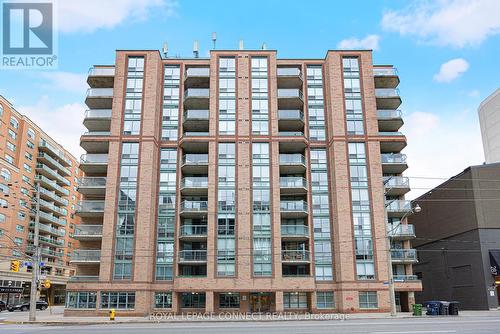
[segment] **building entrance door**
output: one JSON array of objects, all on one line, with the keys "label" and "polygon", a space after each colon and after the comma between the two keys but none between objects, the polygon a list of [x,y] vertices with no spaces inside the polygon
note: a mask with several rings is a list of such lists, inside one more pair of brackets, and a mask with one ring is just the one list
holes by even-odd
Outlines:
[{"label": "building entrance door", "polygon": [[261,292],[257,293],[250,293],[250,311],[254,313],[270,312],[271,304],[271,293],[268,293]]}]

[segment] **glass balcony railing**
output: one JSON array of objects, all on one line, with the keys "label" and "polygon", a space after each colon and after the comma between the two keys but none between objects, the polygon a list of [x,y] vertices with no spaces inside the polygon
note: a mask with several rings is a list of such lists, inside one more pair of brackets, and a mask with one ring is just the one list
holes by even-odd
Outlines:
[{"label": "glass balcony railing", "polygon": [[107,164],[108,162],[108,154],[83,154],[80,158],[80,163],[83,164]]},{"label": "glass balcony railing", "polygon": [[306,161],[305,162],[305,158],[302,154],[298,153],[296,154],[280,154],[279,157],[280,165],[295,165],[300,164],[305,165]]},{"label": "glass balcony railing", "polygon": [[74,236],[76,237],[80,236],[85,237],[98,236],[102,236],[103,230],[103,225],[79,225],[75,230]]},{"label": "glass balcony railing", "polygon": [[277,70],[277,74],[279,77],[284,76],[301,76],[301,72],[299,68],[289,67],[278,67]]},{"label": "glass balcony railing", "polygon": [[310,255],[309,251],[305,250],[282,250],[281,253],[282,257],[282,261],[309,261],[309,255]]},{"label": "glass balcony railing", "polygon": [[397,131],[392,131],[390,132],[378,132],[379,136],[403,136],[405,135],[401,132]]},{"label": "glass balcony railing", "polygon": [[50,168],[44,164],[42,163],[37,163],[36,165],[36,169],[39,169],[41,174],[42,173],[44,172],[54,178],[59,182],[67,186],[70,186],[70,181],[66,179],[61,175],[57,173],[57,171]]},{"label": "glass balcony railing", "polygon": [[307,212],[307,202],[300,200],[296,201],[292,200],[286,200],[284,201],[280,201],[280,210],[283,212],[295,212],[300,211]]},{"label": "glass balcony railing", "polygon": [[75,250],[73,253],[71,260],[73,261],[86,262],[99,262],[101,258],[101,251],[99,250]]},{"label": "glass balcony railing", "polygon": [[396,97],[398,98],[400,97],[399,90],[394,88],[376,88],[375,91],[375,96],[378,98],[392,98]]},{"label": "glass balcony railing", "polygon": [[185,92],[184,97],[185,99],[190,98],[209,98],[209,89],[205,88],[188,88]]},{"label": "glass balcony railing", "polygon": [[69,279],[70,282],[95,282],[99,281],[99,276],[92,276],[74,275],[76,276],[71,276]]},{"label": "glass balcony railing", "polygon": [[190,131],[186,131],[185,133],[184,131],[184,136],[191,137],[200,137],[209,136],[209,132],[200,132]]},{"label": "glass balcony railing", "polygon": [[182,161],[183,165],[208,165],[208,154],[193,154],[189,153],[191,154],[185,154]]},{"label": "glass balcony railing", "polygon": [[186,77],[209,77],[210,75],[210,68],[208,67],[191,67],[186,69],[186,74],[185,72]]},{"label": "glass balcony railing", "polygon": [[300,137],[304,136],[304,133],[300,131],[281,131],[278,133],[280,137],[281,136],[296,137]]},{"label": "glass balcony railing", "polygon": [[398,72],[396,68],[390,67],[373,67],[373,70],[374,76],[398,76]]},{"label": "glass balcony railing", "polygon": [[89,69],[88,76],[114,76],[115,74],[115,68],[113,67],[92,67]]},{"label": "glass balcony railing", "polygon": [[297,98],[302,100],[303,98],[303,93],[299,89],[289,88],[281,88],[283,89],[278,89],[278,98]]},{"label": "glass balcony railing", "polygon": [[208,177],[184,177],[181,181],[181,187],[184,188],[207,188],[208,186]]},{"label": "glass balcony railing", "polygon": [[52,203],[46,201],[40,198],[39,203],[42,208],[48,209],[59,214],[59,215],[66,216],[67,214],[67,209],[64,208],[60,208],[56,206]]},{"label": "glass balcony railing", "polygon": [[307,182],[305,178],[301,177],[297,177],[293,176],[294,177],[280,177],[280,187],[283,188],[307,188]]},{"label": "glass balcony railing", "polygon": [[281,235],[284,236],[308,236],[309,234],[309,230],[308,226],[304,225],[281,225]]},{"label": "glass balcony railing", "polygon": [[181,211],[191,212],[206,211],[208,210],[208,201],[195,201],[185,200],[181,202]]},{"label": "glass balcony railing", "polygon": [[85,201],[80,201],[77,207],[77,212],[84,213],[103,213],[104,211],[104,206],[105,202],[102,200],[83,200]]},{"label": "glass balcony railing", "polygon": [[[57,239],[39,235],[39,241],[43,243],[49,244],[55,247],[60,247],[64,246],[64,240],[59,240]],[[34,234],[32,233],[30,233],[28,237],[29,240],[32,241],[34,240]]]},{"label": "glass balcony railing", "polygon": [[180,235],[183,236],[206,236],[207,234],[207,225],[182,225],[180,228]]},{"label": "glass balcony railing", "polygon": [[55,257],[62,257],[64,256],[64,252],[51,250],[52,249],[42,248],[41,249],[41,254],[44,255]]},{"label": "glass balcony railing", "polygon": [[382,164],[403,164],[407,163],[407,156],[404,154],[382,154],[381,156],[381,160]]},{"label": "glass balcony railing", "polygon": [[78,186],[82,188],[103,188],[106,186],[106,182],[107,178],[105,177],[83,177],[78,180]]},{"label": "glass balcony railing", "polygon": [[417,261],[417,253],[416,249],[391,249],[391,257],[393,261]]},{"label": "glass balcony railing", "polygon": [[380,109],[378,110],[377,111],[377,118],[380,120],[401,119],[402,117],[402,111],[398,109],[394,110],[386,109]]},{"label": "glass balcony railing", "polygon": [[410,210],[411,210],[411,201],[405,200],[396,200],[392,201],[386,201],[386,207],[388,212],[392,212],[396,213],[401,212],[406,212]]},{"label": "glass balcony railing", "polygon": [[397,274],[393,275],[393,280],[396,282],[410,282],[419,281],[419,280],[418,276],[414,275],[402,275]]},{"label": "glass balcony railing", "polygon": [[[61,236],[61,237],[65,235],[65,233],[60,230],[49,226],[42,223],[40,223],[39,226],[40,231],[41,231],[53,234],[54,235]],[[35,223],[36,222],[32,221],[29,224],[29,228],[32,229],[34,229]]]},{"label": "glass balcony railing", "polygon": [[179,261],[183,262],[186,261],[206,261],[207,259],[207,251],[205,250],[183,250],[179,252]]},{"label": "glass balcony railing", "polygon": [[87,91],[87,95],[86,93],[87,98],[112,98],[113,96],[113,88],[89,88]]},{"label": "glass balcony railing", "polygon": [[389,233],[388,231],[389,236],[394,238],[409,237],[415,237],[415,232],[414,227],[411,223],[406,225],[400,224],[395,227],[394,226],[389,224],[388,227]]},{"label": "glass balcony railing", "polygon": [[48,222],[62,226],[66,226],[66,220],[62,219],[60,219],[51,214],[46,213],[42,211],[39,211],[39,217],[40,221],[48,221]]},{"label": "glass balcony railing", "polygon": [[296,120],[303,121],[304,117],[303,111],[301,110],[291,110],[281,109],[283,110],[278,110],[278,119],[281,120]]},{"label": "glass balcony railing", "polygon": [[209,118],[209,110],[199,109],[189,109],[184,112],[184,120],[208,120]]},{"label": "glass balcony railing", "polygon": [[42,187],[40,189],[40,194],[48,197],[54,201],[64,206],[66,206],[69,204],[68,200],[57,195],[54,191],[50,191]]},{"label": "glass balcony railing", "polygon": [[383,180],[386,189],[387,188],[409,188],[409,178],[405,177],[397,176],[390,176],[388,177],[384,177]]},{"label": "glass balcony railing", "polygon": [[83,133],[83,136],[108,136],[110,135],[110,131],[87,131]]},{"label": "glass balcony railing", "polygon": [[67,157],[66,156],[64,152],[55,146],[42,139],[39,143],[39,147],[42,149],[46,149],[57,157],[57,158],[61,159],[62,163],[66,165],[67,166],[71,166],[72,164],[71,160]]},{"label": "glass balcony railing", "polygon": [[60,171],[67,176],[69,176],[71,175],[71,171],[65,167],[55,159],[53,158],[49,155],[47,153],[39,152],[37,157],[41,160],[46,160],[46,162],[50,164],[56,168]]},{"label": "glass balcony railing", "polygon": [[111,118],[112,110],[110,109],[88,109],[90,110],[86,110],[85,113],[84,118],[87,119],[109,119]]},{"label": "glass balcony railing", "polygon": [[42,185],[50,188],[66,196],[70,195],[69,194],[69,190],[62,187],[58,185],[55,181],[51,180],[46,177],[42,175],[36,175],[35,178],[35,180],[40,182]]}]

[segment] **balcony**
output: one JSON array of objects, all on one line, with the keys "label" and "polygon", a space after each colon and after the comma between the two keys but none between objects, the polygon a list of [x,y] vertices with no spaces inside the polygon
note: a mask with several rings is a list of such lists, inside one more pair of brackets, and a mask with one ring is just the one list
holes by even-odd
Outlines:
[{"label": "balcony", "polygon": [[416,249],[391,249],[391,255],[392,263],[407,264],[416,263],[418,262]]},{"label": "balcony", "polygon": [[36,175],[34,179],[38,182],[40,182],[41,186],[54,191],[60,196],[68,196],[69,194],[69,190],[62,187],[58,185],[55,181],[51,180],[44,176],[40,175]]},{"label": "balcony", "polygon": [[47,248],[41,248],[41,252],[42,256],[44,256],[52,258],[61,258],[64,256],[64,252],[52,250]]},{"label": "balcony", "polygon": [[41,152],[39,152],[37,156],[37,161],[46,165],[50,168],[56,169],[59,173],[64,175],[65,176],[71,176],[71,171],[67,168],[65,167],[55,159],[50,156],[49,154]]},{"label": "balcony", "polygon": [[406,214],[411,210],[411,201],[405,200],[394,200],[390,201],[386,201],[386,208],[388,216],[389,217],[402,217]]},{"label": "balcony", "polygon": [[398,131],[404,124],[401,110],[377,110],[377,115],[379,131],[383,132]]},{"label": "balcony", "polygon": [[[39,235],[38,239],[40,244],[47,245],[53,247],[64,247],[64,240],[59,240],[55,238],[48,237]],[[31,241],[35,240],[34,239],[34,234],[30,233],[28,239]]]},{"label": "balcony", "polygon": [[381,137],[380,143],[381,153],[398,153],[405,148],[407,144],[405,136],[400,132],[380,132],[377,134]]},{"label": "balcony", "polygon": [[392,67],[382,67],[374,66],[373,69],[375,85],[376,88],[396,88],[400,82],[398,72],[396,68]]},{"label": "balcony", "polygon": [[209,110],[203,109],[189,109],[184,112],[183,117],[184,115],[183,122],[183,127],[185,131],[194,131],[209,132]]},{"label": "balcony", "polygon": [[90,276],[77,275],[69,277],[69,282],[98,282],[99,280],[99,276]]},{"label": "balcony", "polygon": [[386,109],[395,110],[400,106],[402,102],[399,94],[399,90],[394,88],[376,88],[375,91],[377,110],[382,109]]},{"label": "balcony", "polygon": [[190,200],[183,200],[181,203],[180,214],[185,217],[206,217],[208,213],[208,201]]},{"label": "balcony", "polygon": [[206,88],[209,87],[210,79],[210,67],[190,67],[186,69],[185,75],[184,86],[187,87],[202,87]]},{"label": "balcony", "polygon": [[307,187],[308,187],[306,179],[302,177],[298,176],[281,176],[280,179],[280,194],[285,195],[303,194],[307,193]]},{"label": "balcony", "polygon": [[64,151],[63,151],[55,146],[42,139],[39,143],[39,152],[45,152],[50,154],[56,157],[59,159],[61,164],[65,166],[72,166],[72,163],[70,159],[65,155]]},{"label": "balcony", "polygon": [[384,185],[385,189],[385,194],[391,196],[398,196],[403,195],[410,191],[409,179],[407,177],[395,176],[390,176],[388,177],[384,177],[383,180]]},{"label": "balcony", "polygon": [[286,154],[280,153],[279,156],[280,169],[280,173],[285,174],[301,174],[305,173],[306,169],[306,161],[304,155],[298,153],[290,154]]},{"label": "balcony", "polygon": [[196,131],[187,131],[186,133],[185,131],[183,135],[186,137],[205,137],[209,136],[209,132],[203,132],[205,131],[200,132]]},{"label": "balcony", "polygon": [[89,88],[86,95],[85,104],[91,109],[112,109],[113,93],[113,88]]},{"label": "balcony", "polygon": [[80,141],[80,146],[86,151],[92,153],[107,153],[109,150],[109,142],[108,138],[110,135],[110,131],[87,131],[81,136]]},{"label": "balcony", "polygon": [[90,87],[95,88],[111,88],[114,86],[114,82],[115,70],[114,66],[95,66],[90,68],[88,73],[87,82]]},{"label": "balcony", "polygon": [[102,239],[103,226],[101,225],[82,225],[80,224],[75,228],[74,239],[81,240],[98,240]]},{"label": "balcony", "polygon": [[108,154],[83,154],[80,159],[80,169],[86,174],[103,174],[107,172],[108,158]]},{"label": "balcony", "polygon": [[185,239],[194,240],[205,239],[207,236],[207,225],[184,225],[180,226],[180,238]]},{"label": "balcony", "polygon": [[304,116],[303,111],[298,109],[292,110],[280,109],[282,110],[278,110],[278,124],[280,132],[285,131],[298,131],[303,132],[304,126]]},{"label": "balcony", "polygon": [[183,173],[192,174],[208,174],[208,154],[199,154],[189,153],[184,155],[182,160],[182,164],[181,168]]},{"label": "balcony", "polygon": [[50,211],[51,214],[55,214],[57,217],[66,216],[67,214],[67,209],[65,208],[60,208],[53,204],[53,203],[46,201],[41,198],[40,198],[39,202],[40,206],[40,209],[45,211],[46,210]]},{"label": "balcony", "polygon": [[78,180],[78,192],[84,195],[91,196],[104,196],[106,189],[106,177],[83,177]]},{"label": "balcony", "polygon": [[405,171],[408,167],[407,162],[407,158],[405,154],[397,154],[399,153],[394,154],[389,153],[389,154],[381,154],[382,169],[383,173],[394,174],[400,174]]},{"label": "balcony", "polygon": [[78,264],[99,264],[101,259],[101,251],[99,250],[75,250],[70,260],[71,263]]},{"label": "balcony", "polygon": [[277,67],[277,72],[278,88],[300,88],[303,84],[303,80],[300,68],[294,67]]},{"label": "balcony", "polygon": [[301,240],[309,238],[309,227],[306,225],[283,225],[285,224],[281,225],[281,236],[282,240]]},{"label": "balcony", "polygon": [[83,125],[90,131],[110,131],[112,109],[91,109],[86,111],[84,116]]},{"label": "balcony", "polygon": [[35,167],[38,174],[46,177],[50,179],[54,180],[59,184],[65,186],[70,186],[70,181],[64,178],[62,175],[58,174],[56,170],[53,170],[44,164],[42,163],[37,163]]},{"label": "balcony", "polygon": [[300,89],[292,88],[279,88],[278,91],[278,109],[302,109],[303,105],[303,94]]},{"label": "balcony", "polygon": [[189,88],[185,91],[184,98],[184,106],[186,110],[193,109],[209,109],[209,97],[210,93],[208,88]]},{"label": "balcony", "polygon": [[307,202],[300,200],[281,200],[280,203],[280,207],[281,217],[286,219],[287,218],[300,218],[308,216],[308,209]]},{"label": "balcony", "polygon": [[180,263],[187,264],[202,263],[206,263],[207,261],[207,251],[205,250],[181,250],[183,251],[179,251],[178,258],[178,262]]},{"label": "balcony", "polygon": [[186,195],[206,195],[208,192],[208,177],[193,177],[189,176],[191,177],[186,177],[182,178],[180,190],[181,190],[181,194]]},{"label": "balcony", "polygon": [[[53,235],[53,236],[62,237],[66,234],[60,230],[41,223],[39,225],[39,230],[41,234],[46,233]],[[32,230],[30,229],[34,230],[35,224],[34,220],[29,223],[29,229]]]},{"label": "balcony", "polygon": [[400,224],[394,227],[394,226],[389,224],[388,227],[388,235],[394,240],[408,240],[413,239],[416,237],[414,227],[412,224]]},{"label": "balcony", "polygon": [[102,217],[104,213],[104,201],[102,200],[85,200],[79,202],[76,212],[77,215],[81,217]]},{"label": "balcony", "polygon": [[52,192],[42,187],[40,189],[40,198],[44,200],[51,201],[53,201],[62,206],[66,206],[69,204],[68,200],[57,195],[56,192]]},{"label": "balcony", "polygon": [[282,263],[309,263],[310,259],[310,255],[309,251],[303,250],[281,250]]},{"label": "balcony", "polygon": [[[60,219],[57,217],[51,214],[46,213],[42,211],[40,211],[39,214],[39,221],[42,223],[49,223],[61,226],[66,226],[66,222],[67,223],[65,219]],[[34,214],[30,214],[34,217],[36,215]]]},{"label": "balcony", "polygon": [[393,281],[396,282],[418,282],[419,280],[418,276],[414,275],[399,275],[395,274],[397,275],[393,275]]}]

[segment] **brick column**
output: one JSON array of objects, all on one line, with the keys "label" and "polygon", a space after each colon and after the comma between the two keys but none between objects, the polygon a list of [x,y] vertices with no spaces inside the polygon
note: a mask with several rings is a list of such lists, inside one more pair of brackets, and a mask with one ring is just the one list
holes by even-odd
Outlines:
[{"label": "brick column", "polygon": [[206,291],[206,300],[205,311],[208,313],[214,312],[214,291]]},{"label": "brick column", "polygon": [[283,298],[283,291],[276,291],[275,294],[275,311],[278,312],[282,312],[284,311]]}]

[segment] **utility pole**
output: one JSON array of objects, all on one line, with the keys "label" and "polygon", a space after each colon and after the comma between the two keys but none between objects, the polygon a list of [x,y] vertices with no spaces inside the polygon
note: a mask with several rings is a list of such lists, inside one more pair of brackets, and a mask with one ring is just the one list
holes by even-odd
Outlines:
[{"label": "utility pole", "polygon": [[39,236],[39,219],[40,205],[39,207],[40,199],[40,182],[36,182],[35,188],[36,192],[36,210],[35,214],[34,235],[34,247],[32,267],[32,274],[30,298],[29,321],[36,321],[36,305],[38,292],[39,266],[40,259]]},{"label": "utility pole", "polygon": [[[395,295],[395,291],[393,271],[392,263],[391,242],[391,237],[390,232],[386,231],[387,256],[388,283],[389,287],[390,314],[392,316],[396,316],[397,314]],[[388,219],[387,206],[394,201],[390,202],[389,204],[385,202],[384,198],[384,216],[385,230],[387,230]]]}]

